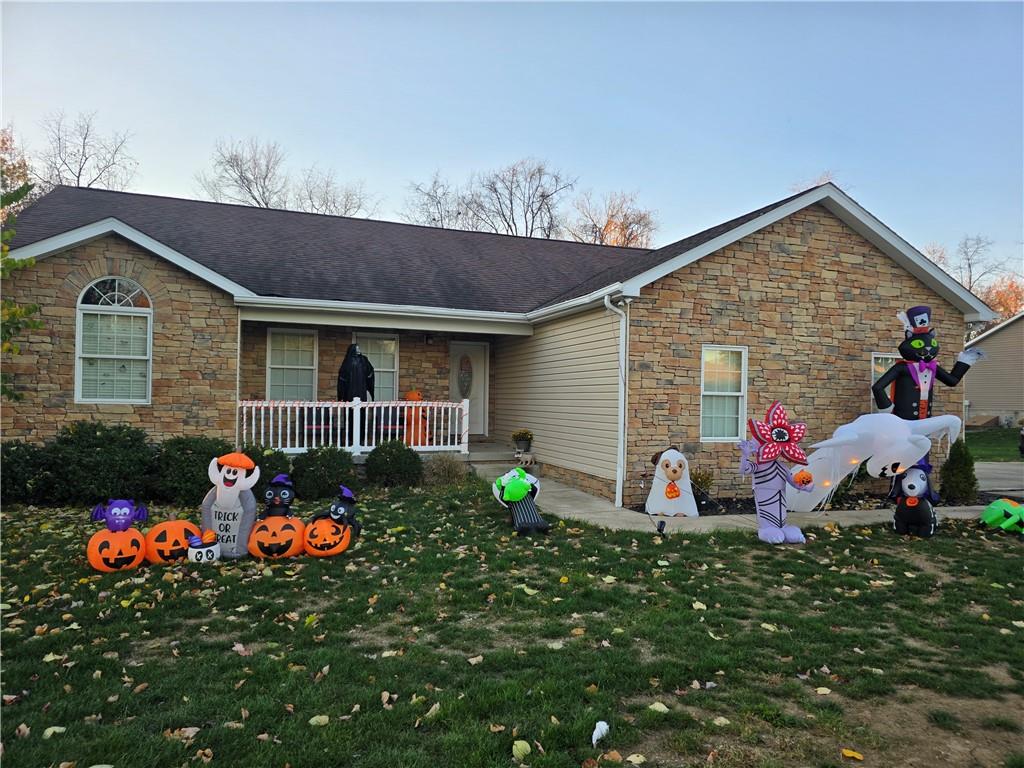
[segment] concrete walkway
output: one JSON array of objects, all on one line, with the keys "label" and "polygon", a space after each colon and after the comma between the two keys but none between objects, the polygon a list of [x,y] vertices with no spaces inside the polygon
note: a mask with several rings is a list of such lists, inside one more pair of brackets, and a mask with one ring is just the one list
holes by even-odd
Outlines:
[{"label": "concrete walkway", "polygon": [[[553,480],[541,478],[541,490],[538,503],[541,512],[567,520],[576,520],[613,530],[632,530],[654,532],[656,522],[665,520],[667,533],[704,533],[727,529],[757,530],[754,515],[733,515],[690,518],[680,517],[654,517],[655,524],[646,515],[627,509],[616,508],[611,502],[591,495]],[[842,511],[834,510],[812,513],[790,513],[789,522],[802,528],[822,527],[832,521],[844,526],[866,525],[891,521],[893,513],[892,509]],[[977,518],[984,506],[966,507],[942,507],[937,511],[940,521],[945,518],[968,519]]]},{"label": "concrete walkway", "polygon": [[975,462],[975,472],[979,482],[979,489],[985,491],[1006,493],[1019,496],[1024,495],[1024,462],[1011,461],[1013,462]]}]

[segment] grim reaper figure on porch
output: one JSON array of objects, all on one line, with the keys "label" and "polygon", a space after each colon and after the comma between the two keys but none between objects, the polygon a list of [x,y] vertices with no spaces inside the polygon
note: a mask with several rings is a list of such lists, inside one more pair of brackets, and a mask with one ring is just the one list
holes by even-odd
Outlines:
[{"label": "grim reaper figure on porch", "polygon": [[[357,398],[364,402],[374,400],[374,369],[368,358],[362,354],[358,344],[351,344],[348,348],[345,356],[338,370],[337,383],[337,397],[339,401],[350,402]],[[353,423],[349,420],[347,440],[349,446],[353,444]],[[365,440],[366,424],[364,420],[361,425],[359,438],[361,442]]]}]

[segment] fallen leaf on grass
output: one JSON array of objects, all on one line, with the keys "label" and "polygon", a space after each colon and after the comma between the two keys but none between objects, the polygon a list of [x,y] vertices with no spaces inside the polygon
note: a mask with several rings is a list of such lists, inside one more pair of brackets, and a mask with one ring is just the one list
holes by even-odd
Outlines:
[{"label": "fallen leaf on grass", "polygon": [[252,656],[253,654],[252,650],[247,648],[240,642],[235,642],[232,647],[231,650],[241,656],[245,657]]},{"label": "fallen leaf on grass", "polygon": [[223,724],[223,727],[231,729],[241,729],[245,728],[244,723],[236,721],[228,721]]},{"label": "fallen leaf on grass", "polygon": [[483,662],[484,658],[483,655],[479,655],[466,659],[471,666],[475,666]]},{"label": "fallen leaf on grass", "polygon": [[633,753],[625,758],[627,762],[633,765],[640,765],[646,763],[646,758],[641,754],[637,753]]},{"label": "fallen leaf on grass", "polygon": [[585,691],[590,694],[596,694],[599,689],[597,685],[592,683],[585,688]]},{"label": "fallen leaf on grass", "polygon": [[318,727],[322,726],[326,726],[329,722],[329,716],[325,715],[317,715],[312,717],[308,721],[309,725]]},{"label": "fallen leaf on grass", "polygon": [[648,708],[649,710],[664,714],[669,712],[669,708],[663,703],[659,701],[651,704]]},{"label": "fallen leaf on grass", "polygon": [[596,743],[609,733],[609,724],[605,721],[598,721],[595,726],[592,736],[592,746],[596,748]]},{"label": "fallen leaf on grass", "polygon": [[850,758],[857,761],[861,761],[864,759],[862,754],[854,750],[846,748],[841,749],[841,755],[846,758]]},{"label": "fallen leaf on grass", "polygon": [[149,682],[143,682],[133,688],[133,694],[138,694],[146,690],[149,686]]},{"label": "fallen leaf on grass", "polygon": [[538,594],[539,590],[532,588],[525,584],[521,584],[514,587],[517,589],[521,589],[526,595],[531,596]]},{"label": "fallen leaf on grass", "polygon": [[602,578],[602,581],[607,584],[612,584],[617,582],[617,578],[615,576],[607,575]]},{"label": "fallen leaf on grass", "polygon": [[440,707],[440,702],[435,702],[425,714],[424,719],[432,719],[439,713]]},{"label": "fallen leaf on grass", "polygon": [[700,601],[694,601],[692,604],[692,608],[697,611],[703,611],[707,610],[707,605]]},{"label": "fallen leaf on grass", "polygon": [[60,726],[50,726],[45,729],[42,738],[45,740],[50,739],[52,736],[62,734],[66,732],[66,727]]},{"label": "fallen leaf on grass", "polygon": [[64,658],[62,655],[56,654],[51,652],[46,654],[43,658],[43,662],[50,663],[61,660]]},{"label": "fallen leaf on grass", "polygon": [[512,754],[514,759],[521,762],[532,751],[529,743],[523,740],[516,740],[512,746]]},{"label": "fallen leaf on grass", "polygon": [[769,632],[773,632],[773,633],[778,631],[778,627],[776,625],[768,623],[761,623],[760,626],[763,629]]},{"label": "fallen leaf on grass", "polygon": [[506,726],[499,724],[495,724],[493,723],[489,725],[489,731],[492,733],[500,733],[506,730]]},{"label": "fallen leaf on grass", "polygon": [[821,695],[829,695],[832,691],[826,687],[817,687],[815,690],[816,694]]},{"label": "fallen leaf on grass", "polygon": [[585,627],[576,627],[571,630],[571,635],[576,636],[581,636],[585,635],[586,631]]},{"label": "fallen leaf on grass", "polygon": [[718,716],[712,720],[712,723],[717,726],[722,727],[729,725],[730,721],[726,718],[722,716]]},{"label": "fallen leaf on grass", "polygon": [[620,753],[616,750],[612,750],[602,755],[602,760],[612,763],[621,763],[623,759]]},{"label": "fallen leaf on grass", "polygon": [[554,641],[547,644],[547,648],[554,650],[559,650],[563,648],[564,644],[560,641]]}]

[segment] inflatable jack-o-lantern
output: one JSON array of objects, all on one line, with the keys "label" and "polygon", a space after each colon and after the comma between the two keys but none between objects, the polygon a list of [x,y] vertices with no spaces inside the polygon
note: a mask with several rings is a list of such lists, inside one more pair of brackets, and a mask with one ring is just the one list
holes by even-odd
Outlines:
[{"label": "inflatable jack-o-lantern", "polygon": [[91,566],[96,570],[107,573],[134,569],[142,563],[146,554],[146,541],[142,534],[134,527],[121,531],[114,531],[104,528],[92,535],[87,545],[87,558]]},{"label": "inflatable jack-o-lantern", "polygon": [[153,526],[146,534],[146,558],[150,564],[159,564],[172,562],[186,557],[190,536],[199,535],[200,531],[196,525],[186,520],[167,520]]},{"label": "inflatable jack-o-lantern", "polygon": [[305,526],[297,517],[268,517],[256,523],[249,538],[248,550],[251,555],[257,558],[282,558],[293,557],[301,553],[303,549],[303,535]]},{"label": "inflatable jack-o-lantern", "polygon": [[314,557],[327,557],[336,555],[346,550],[349,545],[352,534],[352,526],[335,520],[329,514],[315,518],[305,527],[304,544],[304,549],[307,554]]}]

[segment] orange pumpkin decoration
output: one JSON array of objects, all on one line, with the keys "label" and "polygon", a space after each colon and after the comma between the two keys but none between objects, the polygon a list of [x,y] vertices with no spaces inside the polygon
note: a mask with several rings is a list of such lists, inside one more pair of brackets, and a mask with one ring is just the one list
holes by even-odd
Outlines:
[{"label": "orange pumpkin decoration", "polygon": [[298,518],[283,516],[273,516],[257,521],[249,537],[248,549],[250,554],[257,558],[282,558],[293,557],[303,552],[303,535],[305,526]]},{"label": "orange pumpkin decoration", "polygon": [[799,470],[794,476],[794,480],[798,485],[803,486],[809,485],[813,481],[813,477],[811,473],[805,470]]},{"label": "orange pumpkin decoration", "polygon": [[188,539],[191,535],[200,536],[200,530],[196,525],[186,520],[167,520],[153,526],[145,535],[146,545],[146,558],[150,564],[162,564],[186,558],[189,544]]},{"label": "orange pumpkin decoration", "polygon": [[142,563],[146,554],[146,542],[141,532],[134,528],[129,528],[123,531],[113,531],[103,528],[92,535],[87,544],[87,558],[91,566],[96,570],[107,573],[134,569]]},{"label": "orange pumpkin decoration", "polygon": [[350,526],[334,521],[329,515],[313,519],[305,528],[304,547],[306,554],[315,557],[325,557],[337,555],[346,550],[350,543],[352,530]]}]

